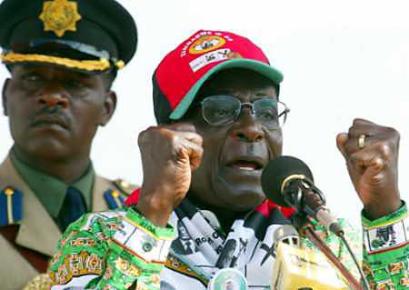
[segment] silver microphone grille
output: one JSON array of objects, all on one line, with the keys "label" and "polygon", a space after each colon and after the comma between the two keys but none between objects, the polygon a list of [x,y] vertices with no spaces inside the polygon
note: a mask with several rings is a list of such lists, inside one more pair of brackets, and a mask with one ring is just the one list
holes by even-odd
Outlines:
[{"label": "silver microphone grille", "polygon": [[290,225],[283,225],[278,228],[275,231],[273,235],[274,243],[277,246],[280,241],[289,245],[298,246],[300,245],[300,240],[299,235],[294,226]]}]

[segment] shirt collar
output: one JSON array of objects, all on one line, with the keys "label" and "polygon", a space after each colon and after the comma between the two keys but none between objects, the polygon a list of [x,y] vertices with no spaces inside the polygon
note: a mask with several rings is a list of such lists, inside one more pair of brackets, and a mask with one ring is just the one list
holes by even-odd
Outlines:
[{"label": "shirt collar", "polygon": [[10,157],[13,164],[24,180],[33,191],[47,211],[52,217],[57,217],[62,207],[67,189],[70,186],[75,188],[80,191],[86,204],[87,209],[90,210],[92,202],[92,190],[95,178],[95,173],[91,161],[88,167],[80,178],[71,184],[67,184],[59,179],[33,168],[18,158],[12,149]]}]

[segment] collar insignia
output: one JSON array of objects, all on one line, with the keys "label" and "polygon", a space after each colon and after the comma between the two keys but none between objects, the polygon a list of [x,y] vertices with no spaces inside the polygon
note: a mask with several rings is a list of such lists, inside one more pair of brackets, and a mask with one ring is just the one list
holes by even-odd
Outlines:
[{"label": "collar insignia", "polygon": [[41,14],[39,17],[44,24],[44,31],[53,31],[58,37],[62,37],[66,31],[76,31],[76,23],[81,19],[81,15],[78,12],[78,6],[76,2],[72,2],[67,0],[54,0],[52,1],[47,1],[43,3],[43,9]]}]

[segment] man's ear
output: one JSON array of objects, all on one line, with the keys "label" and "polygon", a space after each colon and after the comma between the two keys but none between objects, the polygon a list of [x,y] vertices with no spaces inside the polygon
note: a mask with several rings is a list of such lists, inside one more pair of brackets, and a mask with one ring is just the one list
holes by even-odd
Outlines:
[{"label": "man's ear", "polygon": [[117,101],[117,96],[115,92],[113,91],[109,91],[106,93],[106,97],[104,103],[104,109],[103,111],[101,120],[99,124],[102,126],[104,126],[109,122],[113,115],[116,109]]},{"label": "man's ear", "polygon": [[7,96],[6,92],[10,82],[10,80],[9,78],[5,80],[2,90],[2,98],[3,114],[6,116],[8,116],[7,103]]}]

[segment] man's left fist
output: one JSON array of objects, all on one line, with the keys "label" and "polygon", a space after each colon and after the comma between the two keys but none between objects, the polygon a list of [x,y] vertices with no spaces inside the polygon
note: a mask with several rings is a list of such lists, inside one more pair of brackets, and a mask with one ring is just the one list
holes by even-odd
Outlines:
[{"label": "man's left fist", "polygon": [[345,158],[350,177],[355,188],[364,206],[365,214],[369,219],[375,219],[389,214],[397,210],[401,205],[400,196],[398,186],[398,168],[399,134],[394,128],[384,127],[363,119],[355,119],[352,125],[349,129],[348,133],[341,133],[337,135],[337,146]]}]

